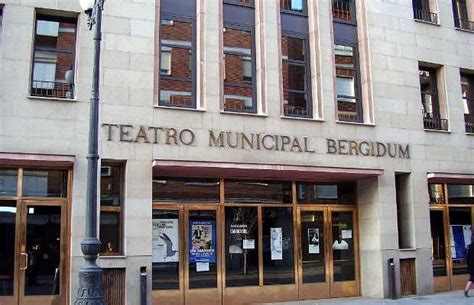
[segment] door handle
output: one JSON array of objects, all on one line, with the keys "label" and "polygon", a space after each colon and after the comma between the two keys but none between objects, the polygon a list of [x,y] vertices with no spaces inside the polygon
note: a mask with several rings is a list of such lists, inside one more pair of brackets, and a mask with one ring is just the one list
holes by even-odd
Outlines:
[{"label": "door handle", "polygon": [[20,256],[25,256],[25,263],[24,267],[20,267],[20,270],[26,270],[28,267],[28,258],[29,258],[27,253],[20,253]]}]

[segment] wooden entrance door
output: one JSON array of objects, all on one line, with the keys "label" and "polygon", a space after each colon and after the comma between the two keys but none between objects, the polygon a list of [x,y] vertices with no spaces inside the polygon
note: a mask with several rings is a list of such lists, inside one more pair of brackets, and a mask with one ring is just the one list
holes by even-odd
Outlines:
[{"label": "wooden entrance door", "polygon": [[2,249],[0,256],[2,266],[0,273],[0,305],[14,305],[18,304],[25,305],[58,305],[66,303],[66,270],[65,266],[67,245],[66,238],[66,215],[64,200],[25,200],[21,201],[0,201],[0,230]]},{"label": "wooden entrance door", "polygon": [[436,208],[431,207],[430,210],[431,233],[433,246],[433,276],[434,284],[433,289],[435,292],[446,291],[450,290],[450,280],[451,274],[449,266],[450,266],[449,252],[449,242],[446,237],[448,236],[448,222],[446,209],[444,207]]},{"label": "wooden entrance door", "polygon": [[359,272],[358,235],[356,221],[355,208],[329,207],[299,207],[298,212],[298,236],[300,243],[299,260],[299,293],[300,299],[316,299],[355,296],[359,295]]},{"label": "wooden entrance door", "polygon": [[152,277],[153,299],[153,304],[189,304],[198,305],[202,304],[217,305],[222,303],[221,255],[219,251],[221,236],[220,228],[221,224],[219,207],[212,205],[166,205],[156,204],[153,211],[153,273]]}]

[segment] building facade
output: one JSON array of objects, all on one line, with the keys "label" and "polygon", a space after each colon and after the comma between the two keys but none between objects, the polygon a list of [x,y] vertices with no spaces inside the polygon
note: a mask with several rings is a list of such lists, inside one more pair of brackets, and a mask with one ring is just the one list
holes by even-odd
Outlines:
[{"label": "building facade", "polygon": [[[105,3],[100,76],[100,187],[99,228],[102,250],[98,262],[104,269],[104,291],[109,304],[140,304],[140,274],[147,274],[146,304],[243,304],[274,301],[354,296],[389,297],[390,291],[389,263],[394,262],[396,295],[427,294],[437,291],[461,289],[467,277],[464,259],[474,219],[474,4],[463,0],[359,0],[230,0],[216,1],[166,0],[118,0]],[[84,263],[80,246],[85,230],[85,201],[89,110],[93,39],[77,1],[2,1],[0,16],[0,304],[72,304],[77,296],[79,267]]]}]

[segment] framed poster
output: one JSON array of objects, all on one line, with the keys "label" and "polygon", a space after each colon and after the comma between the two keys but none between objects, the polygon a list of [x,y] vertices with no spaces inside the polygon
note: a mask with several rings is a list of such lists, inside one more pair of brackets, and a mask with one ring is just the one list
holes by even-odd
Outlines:
[{"label": "framed poster", "polygon": [[[189,263],[215,263],[216,261],[216,221],[189,221]],[[205,266],[202,264],[200,264],[200,266]]]},{"label": "framed poster", "polygon": [[307,235],[308,241],[308,253],[311,254],[320,254],[320,247],[319,240],[320,242],[319,228],[308,228],[308,237]]},{"label": "framed poster", "polygon": [[451,254],[453,259],[464,259],[467,253],[467,248],[470,244],[472,232],[471,229],[471,225],[450,225],[450,232],[451,250]]},{"label": "framed poster", "polygon": [[282,260],[283,258],[283,241],[282,228],[270,228],[270,232],[271,242],[270,246],[271,250],[271,260]]},{"label": "framed poster", "polygon": [[152,260],[154,263],[179,262],[179,234],[178,219],[152,219]]}]

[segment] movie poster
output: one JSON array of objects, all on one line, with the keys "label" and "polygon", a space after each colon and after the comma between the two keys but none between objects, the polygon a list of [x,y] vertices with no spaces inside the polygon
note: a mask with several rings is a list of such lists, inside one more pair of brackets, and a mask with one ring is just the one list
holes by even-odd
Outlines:
[{"label": "movie poster", "polygon": [[311,254],[320,254],[320,241],[319,228],[308,228],[308,253]]},{"label": "movie poster", "polygon": [[472,232],[471,229],[471,225],[451,225],[450,228],[451,250],[451,254],[453,259],[464,259],[467,253],[467,248],[470,244]]},{"label": "movie poster", "polygon": [[216,228],[215,221],[192,221],[192,219],[189,223],[189,263],[199,263],[200,271],[209,271],[206,270],[209,263],[216,263]]},{"label": "movie poster", "polygon": [[179,262],[179,236],[178,219],[152,219],[152,247],[153,263]]},{"label": "movie poster", "polygon": [[270,234],[271,242],[270,246],[271,250],[271,260],[282,260],[283,258],[283,241],[282,228],[270,228]]}]

